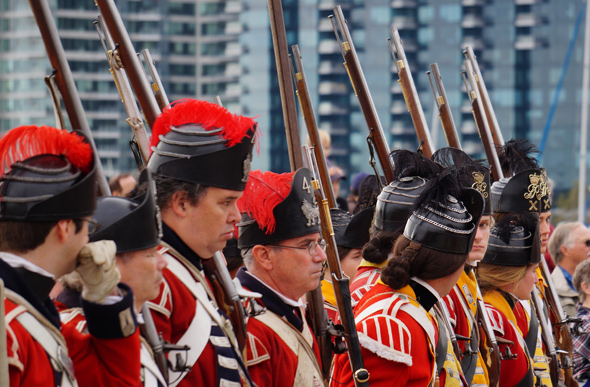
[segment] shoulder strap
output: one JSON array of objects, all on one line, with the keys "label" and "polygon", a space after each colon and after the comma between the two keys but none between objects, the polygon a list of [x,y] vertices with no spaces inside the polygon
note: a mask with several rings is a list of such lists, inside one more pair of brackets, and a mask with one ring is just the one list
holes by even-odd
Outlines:
[{"label": "shoulder strap", "polygon": [[77,387],[78,385],[74,374],[74,370],[72,361],[69,357],[66,343],[60,331],[56,329],[53,325],[24,298],[9,289],[5,289],[6,298],[16,304],[20,305],[19,310],[15,318],[20,324],[39,344],[43,348],[50,359],[50,363],[56,375],[56,380],[61,382],[60,386],[65,387],[70,386]]},{"label": "shoulder strap", "polygon": [[535,310],[536,310],[534,304],[530,301],[531,311],[529,318],[529,325],[527,334],[525,338],[525,342],[530,354],[534,356],[537,344],[537,340],[539,333],[539,322]]},{"label": "shoulder strap", "polygon": [[[298,364],[294,381],[293,386],[297,386],[301,385],[310,386],[313,384],[313,377],[320,381],[322,380],[322,371],[314,352],[311,346],[298,329],[274,313],[267,310],[266,312],[255,317],[254,318],[262,323],[276,333],[282,340],[298,358]],[[310,333],[304,318],[304,333]],[[309,340],[314,340],[310,336]]]}]

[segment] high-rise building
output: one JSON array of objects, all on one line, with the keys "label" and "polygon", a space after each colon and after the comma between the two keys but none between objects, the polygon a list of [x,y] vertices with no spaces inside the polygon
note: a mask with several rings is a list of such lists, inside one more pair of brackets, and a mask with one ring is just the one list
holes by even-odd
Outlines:
[{"label": "high-rise building", "polygon": [[[391,148],[416,149],[418,144],[397,77],[387,41],[391,24],[398,28],[436,147],[444,146],[445,142],[434,108],[434,101],[426,72],[434,62],[438,63],[464,150],[476,157],[484,156],[460,75],[463,63],[462,48],[470,44],[474,49],[505,139],[524,136],[539,145],[565,60],[567,49],[582,2],[548,0],[372,0],[282,0],[288,43],[299,45],[319,127],[328,130],[332,137],[332,160],[350,175],[359,170],[370,171],[366,141],[367,128],[346,72],[329,17],[338,3],[342,6],[383,128]],[[284,128],[266,0],[122,0],[117,3],[136,50],[149,48],[156,63],[170,100],[188,97],[210,99],[219,94],[223,104],[234,112],[257,117],[261,128],[260,151],[254,162],[255,167],[281,172],[289,169]],[[108,176],[135,167],[128,148],[131,132],[124,120],[125,116],[92,22],[99,13],[92,1],[49,0]],[[42,78],[51,73],[47,56],[27,3],[14,0],[0,0],[0,131],[19,125],[31,123],[52,124],[52,107]],[[563,84],[542,161],[558,190],[569,189],[577,179],[583,45],[583,34],[579,34]],[[301,131],[305,127],[300,116]]]}]

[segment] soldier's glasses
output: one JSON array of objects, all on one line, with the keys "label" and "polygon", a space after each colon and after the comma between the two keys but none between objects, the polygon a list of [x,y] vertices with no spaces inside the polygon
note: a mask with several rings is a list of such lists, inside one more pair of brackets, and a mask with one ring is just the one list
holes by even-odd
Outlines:
[{"label": "soldier's glasses", "polygon": [[326,241],[322,239],[319,242],[315,241],[311,241],[307,246],[299,247],[294,246],[276,245],[265,245],[268,246],[278,248],[288,248],[302,250],[307,250],[310,255],[310,256],[314,256],[316,253],[316,247],[319,246],[325,253],[326,245]]}]

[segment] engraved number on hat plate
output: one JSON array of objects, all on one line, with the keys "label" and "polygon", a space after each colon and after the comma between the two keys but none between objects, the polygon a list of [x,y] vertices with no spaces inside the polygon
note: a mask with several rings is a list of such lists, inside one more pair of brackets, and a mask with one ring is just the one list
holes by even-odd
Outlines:
[{"label": "engraved number on hat plate", "polygon": [[308,194],[311,194],[312,192],[312,188],[308,181],[306,177],[303,177],[302,188],[302,189],[307,191]]}]

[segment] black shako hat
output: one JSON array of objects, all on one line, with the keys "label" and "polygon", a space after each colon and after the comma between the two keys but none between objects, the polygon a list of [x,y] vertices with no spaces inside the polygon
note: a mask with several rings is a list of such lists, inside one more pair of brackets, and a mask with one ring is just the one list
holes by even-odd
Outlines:
[{"label": "black shako hat", "polygon": [[[539,153],[536,146],[525,139],[512,139],[503,146],[500,159],[505,178],[495,182],[492,188],[492,196],[494,212],[506,213],[511,212],[545,212],[552,209],[552,197],[545,168],[541,168],[535,156]],[[513,183],[509,182],[517,177]],[[508,203],[514,199],[515,203]],[[509,191],[504,194],[505,189]]]},{"label": "black shako hat", "polygon": [[539,263],[541,255],[539,219],[539,214],[532,212],[522,212],[508,215],[499,220],[491,230],[487,249],[482,262],[493,265],[510,266],[526,266]]},{"label": "black shako hat", "polygon": [[377,199],[374,220],[374,226],[377,231],[389,231],[394,232],[404,228],[411,213],[412,206],[424,189],[428,180],[441,172],[442,168],[441,166],[430,160],[420,153],[401,149],[391,151],[390,158],[394,166],[393,170],[394,176],[394,180],[382,190]]},{"label": "black shako hat", "polygon": [[192,183],[232,190],[244,191],[252,158],[252,148],[256,137],[257,125],[252,118],[232,114],[223,107],[206,101],[187,99],[174,102],[162,112],[155,122],[150,146],[153,152],[149,159],[147,167],[152,173]]},{"label": "black shako hat", "polygon": [[65,219],[80,219],[91,215],[95,212],[97,190],[96,169],[91,148],[84,136],[76,132],[70,132],[47,126],[21,126],[5,133],[0,139],[0,220],[11,220],[33,222],[55,221]]},{"label": "black shako hat", "polygon": [[450,147],[446,147],[438,150],[432,155],[431,159],[446,168],[454,165],[458,175],[457,177],[461,185],[466,188],[474,188],[482,194],[485,203],[484,208],[483,215],[492,215],[492,201],[491,188],[490,169],[480,160],[474,160],[462,150]]},{"label": "black shako hat", "polygon": [[319,210],[316,204],[312,184],[312,172],[306,168],[302,168],[293,173],[278,174],[271,172],[251,171],[246,188],[243,195],[238,201],[238,206],[243,215],[241,220],[238,224],[239,232],[238,245],[240,249],[252,247],[258,245],[274,244],[281,241],[321,232]]},{"label": "black shako hat", "polygon": [[339,209],[330,209],[330,213],[336,241],[336,245],[351,249],[362,249],[365,244],[370,240],[370,229],[373,218],[374,207],[368,207],[353,216],[349,212]]},{"label": "black shako hat", "polygon": [[542,168],[524,170],[509,178],[503,178],[493,184],[491,189],[492,199],[492,206],[495,213],[532,212],[543,212],[551,210],[551,195],[546,175]]},{"label": "black shako hat", "polygon": [[144,169],[140,176],[139,184],[147,181],[147,189],[145,193],[132,199],[111,196],[97,198],[97,210],[93,218],[98,224],[98,229],[88,236],[90,241],[113,240],[117,246],[117,254],[143,250],[157,246],[160,242],[162,231],[160,214],[155,202],[155,187],[148,171]]},{"label": "black shako hat", "polygon": [[432,249],[448,253],[461,254],[468,254],[471,250],[479,222],[483,212],[484,202],[482,195],[476,190],[471,188],[461,188],[453,168],[447,168],[438,176],[430,180],[422,193],[415,203],[410,217],[405,227],[403,235],[410,240]]}]

